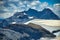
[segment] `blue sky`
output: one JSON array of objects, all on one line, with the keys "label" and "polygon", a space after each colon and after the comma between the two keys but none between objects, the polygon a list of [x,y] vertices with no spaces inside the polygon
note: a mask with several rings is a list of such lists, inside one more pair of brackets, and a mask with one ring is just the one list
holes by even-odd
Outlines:
[{"label": "blue sky", "polygon": [[50,4],[60,3],[60,0],[39,0],[42,2],[48,2]]}]

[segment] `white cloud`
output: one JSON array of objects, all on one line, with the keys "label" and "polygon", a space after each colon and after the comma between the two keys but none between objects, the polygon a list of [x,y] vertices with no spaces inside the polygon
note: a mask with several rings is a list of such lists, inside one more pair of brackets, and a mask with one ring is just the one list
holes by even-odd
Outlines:
[{"label": "white cloud", "polygon": [[12,8],[16,9],[17,7],[13,4],[9,4]]},{"label": "white cloud", "polygon": [[7,1],[14,2],[18,2],[20,0],[9,0]]},{"label": "white cloud", "polygon": [[13,13],[9,12],[5,12],[5,13],[0,14],[0,18],[4,18],[3,19],[13,16]]},{"label": "white cloud", "polygon": [[50,40],[50,39],[46,37],[46,38],[43,37],[37,40]]},{"label": "white cloud", "polygon": [[30,3],[30,8],[31,8],[36,10],[38,6],[39,7],[41,4],[41,2],[39,1],[32,1],[34,2]]},{"label": "white cloud", "polygon": [[54,13],[60,17],[60,4],[58,3],[59,4],[55,4],[54,3],[53,8]]},{"label": "white cloud", "polygon": [[[43,9],[48,7],[48,3],[47,2],[41,3],[41,4],[39,8],[37,7],[38,9],[36,9],[42,11]],[[40,8],[40,9],[39,9]]]},{"label": "white cloud", "polygon": [[44,8],[48,7],[48,3],[46,2],[41,3],[40,1],[34,1],[29,5],[27,6],[31,6],[29,7],[38,11],[42,11]]},{"label": "white cloud", "polygon": [[31,6],[37,5],[40,4],[40,1],[33,1],[31,4]]},{"label": "white cloud", "polygon": [[21,5],[23,5],[23,3],[21,2],[18,3]]}]

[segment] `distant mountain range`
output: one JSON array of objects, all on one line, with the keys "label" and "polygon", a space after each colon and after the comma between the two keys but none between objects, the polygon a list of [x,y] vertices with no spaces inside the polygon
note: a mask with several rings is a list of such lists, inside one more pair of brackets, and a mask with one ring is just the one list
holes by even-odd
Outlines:
[{"label": "distant mountain range", "polygon": [[[60,18],[53,12],[51,12],[53,11],[48,8],[46,8],[42,11],[39,11],[32,9],[27,10],[29,11],[17,12],[12,16],[6,19],[4,19],[3,24],[4,25],[5,25],[7,21],[8,24],[14,24],[15,23],[22,24],[30,20],[35,19],[45,19],[52,20],[50,19],[55,20],[60,20]],[[1,21],[1,20],[0,19],[0,21]]]},{"label": "distant mountain range", "polygon": [[23,23],[33,19],[34,18],[29,16],[25,13],[19,12],[16,12],[12,17],[5,19],[6,21],[10,23],[15,22],[21,24],[19,23],[23,24]]},{"label": "distant mountain range", "polygon": [[48,8],[46,8],[42,11],[39,11],[32,9],[27,10],[29,11],[17,12],[11,17],[9,19],[13,18],[14,19],[29,19],[29,15],[31,18],[31,16],[35,18],[42,19],[51,19],[55,20],[53,19],[59,20],[60,19],[53,11]]}]

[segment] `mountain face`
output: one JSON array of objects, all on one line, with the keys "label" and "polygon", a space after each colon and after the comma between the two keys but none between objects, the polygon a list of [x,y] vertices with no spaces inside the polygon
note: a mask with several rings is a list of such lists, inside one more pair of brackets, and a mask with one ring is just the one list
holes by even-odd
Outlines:
[{"label": "mountain face", "polygon": [[36,18],[39,19],[54,19],[59,20],[60,18],[53,12],[51,12],[53,11],[47,8],[46,8],[42,11],[37,11],[33,9],[29,9],[28,11],[18,12],[17,12],[11,17],[6,20],[14,21],[17,22],[15,21],[19,22],[23,22],[21,21],[27,22],[25,21],[32,20],[28,17],[34,17],[32,19]]},{"label": "mountain face", "polygon": [[28,19],[28,15],[26,13],[16,12],[13,16],[13,18],[25,19],[25,18]]},{"label": "mountain face", "polygon": [[14,23],[18,24],[22,24],[28,21],[34,19],[29,17],[31,16],[29,16],[25,13],[20,12],[16,12],[14,15],[6,19],[2,20],[0,20],[0,26],[2,27],[6,26],[10,24],[16,24]]},{"label": "mountain face", "polygon": [[58,19],[56,20],[60,19],[56,14],[53,13],[55,12],[51,12],[53,11],[47,8],[43,9],[45,10],[39,12],[33,9],[29,9],[28,11],[23,11],[30,16],[32,16],[39,19]]},{"label": "mountain face", "polygon": [[4,19],[0,19],[0,27],[4,26],[3,25],[3,23]]},{"label": "mountain face", "polygon": [[0,20],[0,28],[3,27],[7,26],[9,23],[4,19],[2,20]]},{"label": "mountain face", "polygon": [[15,22],[20,24],[21,22],[21,24],[28,21],[33,19],[34,18],[29,18],[29,16],[25,13],[20,12],[16,12],[12,17],[6,19],[6,21],[10,23]]},{"label": "mountain face", "polygon": [[[28,11],[19,12],[16,12],[14,15],[9,18],[5,19],[2,21],[0,19],[0,26],[3,26],[1,25],[5,26],[9,24],[13,24],[17,23],[18,24],[22,24],[28,21],[36,18],[39,19],[51,19],[55,20],[53,19],[58,20],[60,19],[55,13],[54,15],[54,11],[53,13],[50,9],[46,8],[42,11],[37,11],[33,9],[29,9]],[[32,18],[29,17],[34,17]]]},{"label": "mountain face", "polygon": [[[29,25],[24,25],[24,24],[10,24],[10,25],[8,25],[7,27],[3,27],[3,29],[2,30],[0,29],[0,33],[1,33],[5,35],[9,38],[13,40],[17,40],[18,39],[18,40],[31,40],[34,39],[37,40],[40,39],[42,37],[54,38],[56,36],[48,31],[49,31],[41,27],[40,30],[39,29],[35,29],[35,28],[30,27]],[[9,29],[9,30],[3,30],[3,29]],[[14,34],[14,35],[11,35]],[[11,37],[11,36],[13,36]],[[14,37],[12,38],[12,37]],[[15,37],[16,37],[16,38]]]},{"label": "mountain face", "polygon": [[[51,12],[53,11],[49,9],[45,9],[41,12],[43,15],[40,17],[43,19],[58,19],[56,20],[60,19],[54,12]],[[43,14],[44,12],[45,14]]]}]

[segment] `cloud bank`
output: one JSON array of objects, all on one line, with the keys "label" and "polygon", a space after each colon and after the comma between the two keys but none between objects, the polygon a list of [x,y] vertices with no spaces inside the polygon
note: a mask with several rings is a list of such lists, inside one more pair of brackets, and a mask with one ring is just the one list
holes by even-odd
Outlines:
[{"label": "cloud bank", "polygon": [[53,10],[57,16],[58,15],[60,18],[60,4],[58,3],[59,4],[54,4],[53,7],[54,10]]},{"label": "cloud bank", "polygon": [[[0,18],[4,18],[5,17],[5,18],[8,18],[8,16],[10,17],[11,16],[16,12],[22,12],[22,11],[27,11],[29,8],[34,9],[38,11],[42,11],[44,8],[49,8],[52,9],[52,11],[54,11],[56,15],[57,14],[59,17],[60,11],[59,10],[60,7],[57,7],[60,6],[60,4],[55,4],[52,6],[49,5],[47,2],[44,2],[43,3],[38,0],[5,0],[3,1],[4,3],[3,4],[4,6],[3,6],[4,9],[3,9],[4,11],[8,11],[8,16],[7,15],[3,13],[3,14],[1,14]],[[2,16],[2,15],[5,15],[5,16]],[[11,12],[9,13],[9,12]],[[11,14],[10,14],[11,13]]]}]

